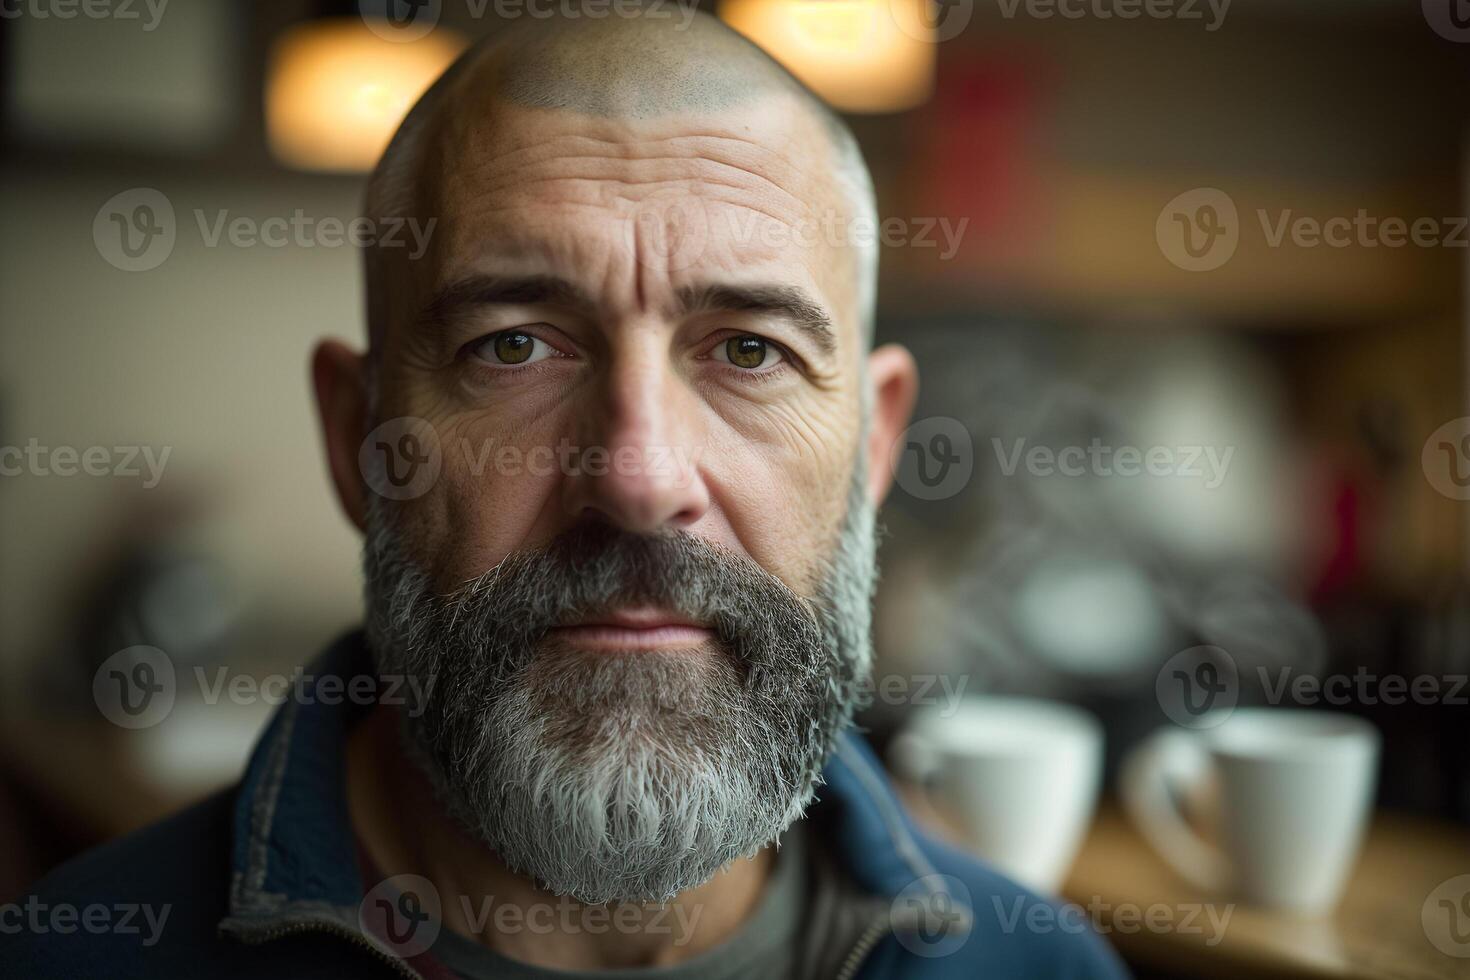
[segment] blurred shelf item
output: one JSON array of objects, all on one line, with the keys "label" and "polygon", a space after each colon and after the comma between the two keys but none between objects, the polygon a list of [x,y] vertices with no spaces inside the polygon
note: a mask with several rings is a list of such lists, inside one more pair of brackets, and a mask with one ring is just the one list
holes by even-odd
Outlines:
[{"label": "blurred shelf item", "polygon": [[[1443,217],[1455,208],[1420,186],[1298,180],[1287,176],[1260,177],[1227,173],[1103,172],[1052,163],[1026,183],[1027,208],[1016,213],[971,215],[938,196],[933,181],[914,181],[900,207],[916,214],[948,215],[952,226],[967,220],[960,247],[949,255],[936,248],[894,248],[885,255],[884,281],[897,296],[916,296],[929,307],[937,296],[1005,297],[1038,309],[1117,308],[1137,305],[1242,321],[1355,323],[1437,315],[1454,308],[1457,298],[1459,248],[1415,246],[1410,234],[1444,236],[1451,246],[1464,235],[1463,218]],[[1193,266],[1182,237],[1185,219],[1201,221],[1207,190],[1220,200],[1209,234],[1195,226],[1193,246],[1207,250]]]}]

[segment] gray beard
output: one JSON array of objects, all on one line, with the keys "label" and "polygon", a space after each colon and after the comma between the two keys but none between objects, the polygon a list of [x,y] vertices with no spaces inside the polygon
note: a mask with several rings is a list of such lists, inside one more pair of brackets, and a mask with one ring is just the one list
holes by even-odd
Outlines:
[{"label": "gray beard", "polygon": [[[802,597],[751,560],[680,530],[638,536],[599,522],[580,524],[541,548],[513,553],[484,574],[446,595],[433,593],[427,576],[405,556],[385,502],[371,494],[364,556],[368,638],[379,673],[432,681],[422,712],[402,714],[406,750],[430,781],[443,808],[516,872],[533,877],[548,891],[587,903],[666,900],[705,881],[736,858],[752,856],[802,815],[821,780],[821,768],[862,696],[871,666],[871,600],[875,579],[875,514],[865,490],[866,464],[858,459],[840,532],[813,598]],[[627,604],[657,604],[710,624],[718,650],[586,654],[560,645],[546,632],[585,615]]]}]

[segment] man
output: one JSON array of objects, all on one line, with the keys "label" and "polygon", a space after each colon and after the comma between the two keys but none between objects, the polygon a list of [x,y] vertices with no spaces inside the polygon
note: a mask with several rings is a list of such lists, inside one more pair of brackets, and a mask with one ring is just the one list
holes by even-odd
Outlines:
[{"label": "man", "polygon": [[803,977],[1116,977],[1121,969],[1094,935],[1031,914],[1043,901],[914,829],[849,722],[870,668],[869,604],[874,578],[874,509],[889,487],[888,450],[906,424],[918,383],[911,357],[897,346],[871,350],[875,257],[858,230],[875,210],[865,168],[849,133],[830,112],[757,49],[704,15],[685,28],[649,17],[517,22],[468,54],[412,110],[369,183],[368,217],[434,222],[429,250],[414,261],[384,241],[367,251],[369,351],[322,343],[312,365],[331,472],[344,510],[366,536],[367,624],[311,670],[346,684],[382,682],[370,708],[302,696],[279,712],[235,791],[65,867],[39,889],[43,902],[170,909],[155,944],[120,935],[23,935],[11,957],[23,976]]}]

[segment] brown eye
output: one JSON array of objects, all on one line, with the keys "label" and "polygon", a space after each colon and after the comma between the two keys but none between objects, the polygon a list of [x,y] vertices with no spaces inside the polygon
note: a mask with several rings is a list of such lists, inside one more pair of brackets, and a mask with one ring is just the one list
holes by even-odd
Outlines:
[{"label": "brown eye", "polygon": [[769,350],[767,342],[756,336],[747,335],[732,338],[725,344],[725,353],[729,362],[739,367],[753,369],[763,366]]},{"label": "brown eye", "polygon": [[496,358],[503,363],[516,364],[525,362],[532,355],[535,345],[534,339],[529,335],[514,331],[507,331],[496,335],[493,339],[493,350]]}]

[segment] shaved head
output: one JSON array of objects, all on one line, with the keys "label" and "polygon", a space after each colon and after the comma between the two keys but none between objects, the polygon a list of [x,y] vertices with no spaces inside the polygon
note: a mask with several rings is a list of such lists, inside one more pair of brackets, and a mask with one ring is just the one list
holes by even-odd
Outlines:
[{"label": "shaved head", "polygon": [[[431,170],[447,177],[493,103],[539,110],[571,112],[598,119],[647,120],[681,116],[709,116],[776,100],[809,117],[824,132],[832,160],[829,171],[853,220],[877,222],[871,180],[854,136],[838,115],[763,50],[709,14],[694,12],[688,20],[652,15],[652,7],[646,15],[600,18],[524,18],[506,24],[465,52],[410,110],[371,176],[366,193],[365,215],[374,220],[436,217],[442,204]],[[394,317],[393,293],[413,288],[400,250],[371,247],[364,250],[370,347],[375,353]],[[875,303],[877,248],[873,245],[854,247],[852,277],[863,335],[871,341]]]},{"label": "shaved head", "polygon": [[432,672],[444,696],[417,718],[399,717],[405,746],[448,814],[504,868],[588,903],[668,898],[707,888],[726,892],[763,871],[736,858],[760,854],[807,806],[871,663],[869,603],[876,572],[874,514],[892,475],[886,459],[906,423],[918,382],[911,356],[891,344],[870,351],[877,230],[871,182],[850,131],[828,107],[748,40],[707,15],[662,19],[651,6],[632,16],[517,19],[465,54],[410,111],[369,182],[367,217],[387,228],[411,219],[431,232],[413,256],[383,238],[365,251],[371,343],[366,356],[326,342],[313,366],[339,492],[364,531],[370,644],[383,674]]}]

